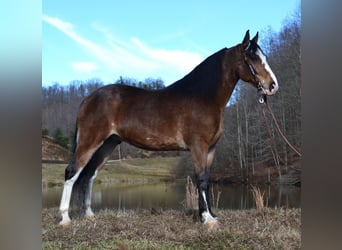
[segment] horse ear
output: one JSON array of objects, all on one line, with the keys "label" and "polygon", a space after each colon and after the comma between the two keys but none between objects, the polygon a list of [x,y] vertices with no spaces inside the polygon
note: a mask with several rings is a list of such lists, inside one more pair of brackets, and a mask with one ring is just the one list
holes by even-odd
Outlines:
[{"label": "horse ear", "polygon": [[252,40],[256,43],[257,43],[258,39],[258,31],[255,36],[254,36]]},{"label": "horse ear", "polygon": [[250,39],[250,37],[249,30],[247,30],[244,38],[242,42],[243,49],[245,50],[247,47],[249,43]]}]

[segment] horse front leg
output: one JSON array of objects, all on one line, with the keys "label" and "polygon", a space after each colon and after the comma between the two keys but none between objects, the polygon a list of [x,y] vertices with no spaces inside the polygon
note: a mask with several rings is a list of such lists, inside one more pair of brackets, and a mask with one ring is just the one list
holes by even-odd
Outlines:
[{"label": "horse front leg", "polygon": [[203,224],[207,225],[210,229],[218,226],[218,221],[216,216],[212,213],[211,208],[211,199],[209,190],[210,188],[210,171],[209,169],[213,158],[214,150],[208,151],[203,149],[201,150],[192,150],[192,156],[193,162],[195,166],[195,176],[199,197],[199,215],[201,220]]},{"label": "horse front leg", "polygon": [[195,175],[197,187],[199,195],[199,213],[201,220],[203,224],[208,224],[209,227],[211,227],[218,223],[217,217],[212,213],[211,208],[211,200],[210,193],[209,191],[210,187],[209,183],[210,175],[208,171],[204,171],[199,174]]}]

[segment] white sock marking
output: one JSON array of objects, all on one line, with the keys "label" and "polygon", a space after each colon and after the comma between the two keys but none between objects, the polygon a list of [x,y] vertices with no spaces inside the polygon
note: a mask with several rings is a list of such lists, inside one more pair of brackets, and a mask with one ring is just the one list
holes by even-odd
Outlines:
[{"label": "white sock marking", "polygon": [[59,223],[62,224],[66,223],[70,221],[70,218],[68,213],[70,202],[72,190],[72,188],[80,173],[82,172],[83,168],[82,168],[70,179],[66,181],[65,181],[62,194],[60,206],[59,210],[60,210],[62,217],[62,221]]},{"label": "white sock marking", "polygon": [[96,170],[93,176],[90,178],[89,183],[89,187],[88,191],[86,195],[86,199],[85,203],[86,207],[86,212],[85,212],[87,217],[93,217],[94,215],[94,214],[91,208],[91,199],[93,183],[98,174],[98,170]]},{"label": "white sock marking", "polygon": [[208,208],[208,205],[205,193],[205,191],[202,191],[202,195],[206,206],[206,210],[208,211],[202,212],[202,218],[204,219],[203,223],[205,224],[209,222],[217,222],[217,219],[213,217]]}]

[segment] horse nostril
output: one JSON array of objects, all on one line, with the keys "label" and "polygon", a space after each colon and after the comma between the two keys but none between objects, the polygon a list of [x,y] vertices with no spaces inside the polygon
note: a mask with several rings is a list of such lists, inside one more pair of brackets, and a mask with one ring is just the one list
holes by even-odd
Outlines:
[{"label": "horse nostril", "polygon": [[269,88],[270,92],[271,91],[275,88],[275,83],[273,81]]}]

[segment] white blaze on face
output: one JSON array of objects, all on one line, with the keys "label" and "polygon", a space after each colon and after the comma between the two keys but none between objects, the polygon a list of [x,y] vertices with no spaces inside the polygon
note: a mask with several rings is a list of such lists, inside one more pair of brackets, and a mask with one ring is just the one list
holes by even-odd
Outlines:
[{"label": "white blaze on face", "polygon": [[260,49],[257,49],[256,53],[259,57],[260,58],[263,65],[264,65],[265,69],[270,75],[273,80],[275,85],[274,86],[271,93],[274,94],[278,89],[279,88],[277,79],[275,75],[271,69],[266,59],[266,56],[262,53]]}]

